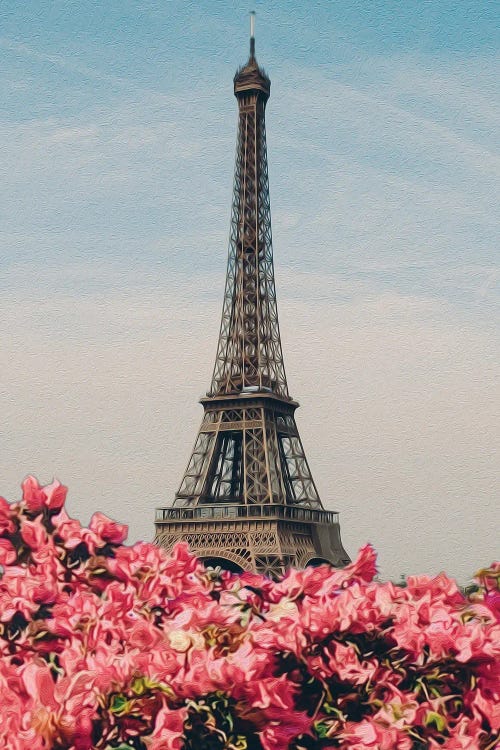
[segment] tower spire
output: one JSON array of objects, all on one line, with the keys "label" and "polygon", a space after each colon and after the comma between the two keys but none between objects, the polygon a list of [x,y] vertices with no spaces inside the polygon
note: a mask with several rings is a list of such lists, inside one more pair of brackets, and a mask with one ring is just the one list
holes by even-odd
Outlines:
[{"label": "tower spire", "polygon": [[327,561],[342,566],[350,560],[342,546],[337,513],[324,510],[308,465],[294,416],[298,403],[289,396],[284,367],[279,328],[274,276],[265,119],[266,103],[270,95],[270,79],[255,61],[254,14],[250,14],[250,59],[234,76],[234,91],[238,104],[238,132],[227,271],[219,339],[210,390],[202,400],[204,415],[190,460],[172,507],[157,509],[157,544],[170,548],[179,538],[189,542],[194,552],[209,563],[278,575],[289,567]]},{"label": "tower spire", "polygon": [[251,11],[250,14],[250,60],[254,60],[255,58],[255,11]]}]

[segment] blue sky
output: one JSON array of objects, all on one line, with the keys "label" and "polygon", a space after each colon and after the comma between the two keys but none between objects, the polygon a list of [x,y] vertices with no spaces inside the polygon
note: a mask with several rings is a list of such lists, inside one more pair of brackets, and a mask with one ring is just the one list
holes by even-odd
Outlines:
[{"label": "blue sky", "polygon": [[[302,264],[302,242],[325,250],[308,255],[308,264],[323,272],[326,254],[337,252],[337,268],[387,284],[408,285],[407,266],[413,267],[412,282],[436,294],[436,278],[430,278],[436,266],[449,276],[451,266],[472,265],[487,283],[493,259],[495,192],[498,164],[495,143],[498,100],[495,89],[493,3],[438,3],[369,3],[325,3],[299,4],[267,3],[258,9],[258,47],[260,58],[273,74],[273,91],[268,118],[273,206],[298,216],[302,229],[299,243],[295,231],[285,238],[291,264]],[[234,102],[230,94],[231,74],[246,52],[247,10],[230,3],[13,3],[3,25],[1,49],[7,68],[4,125],[8,146],[5,157],[13,180],[5,189],[2,222],[5,231],[30,235],[24,243],[9,242],[14,263],[40,255],[58,264],[88,258],[154,260],[180,271],[192,268],[181,248],[159,258],[154,248],[165,236],[182,238],[192,230],[193,195],[200,222],[214,236],[197,252],[203,270],[211,269],[213,252],[225,252],[220,237],[227,226],[228,185],[232,171]],[[333,218],[338,229],[334,247],[325,248],[319,190],[340,207]],[[364,214],[369,203],[372,223],[363,234],[352,236],[350,218]],[[386,229],[412,216],[400,230],[405,248],[394,245]],[[369,193],[382,189],[387,199],[376,216]],[[207,180],[194,185],[184,176],[201,168]],[[355,243],[373,247],[374,257],[360,259]],[[423,220],[433,241],[419,242]],[[442,238],[451,214],[454,238]],[[44,201],[29,200],[42,187]],[[463,293],[450,282],[449,295]],[[342,205],[347,192],[352,203]]]},{"label": "blue sky", "polygon": [[[97,507],[131,524],[131,538],[150,537],[153,506],[172,499],[201,418],[197,399],[208,386],[215,350],[224,278],[236,128],[232,75],[247,56],[248,10],[257,10],[257,57],[273,80],[267,120],[277,286],[285,359],[292,394],[302,402],[298,423],[325,506],[340,509],[345,543],[352,552],[370,536],[380,551],[382,571],[397,576],[404,569],[447,570],[463,578],[494,555],[490,515],[497,512],[499,329],[498,201],[499,177],[498,15],[492,2],[265,2],[253,4],[217,2],[53,2],[10,2],[2,10],[0,45],[2,68],[0,119],[3,173],[0,189],[0,327],[4,344],[4,495],[15,498],[21,478],[29,471],[48,481],[54,474],[71,486],[71,510],[85,520]],[[403,539],[410,520],[416,538],[413,551]]]}]

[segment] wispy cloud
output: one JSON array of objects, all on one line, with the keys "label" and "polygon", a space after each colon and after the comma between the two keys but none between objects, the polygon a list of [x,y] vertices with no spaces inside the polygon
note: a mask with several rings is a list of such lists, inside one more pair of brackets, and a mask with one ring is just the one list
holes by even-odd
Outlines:
[{"label": "wispy cloud", "polygon": [[[42,63],[46,63],[50,66],[74,75],[80,85],[88,79],[100,82],[116,88],[117,87],[127,94],[133,92],[145,95],[145,84],[138,84],[129,76],[119,76],[104,71],[98,67],[93,67],[77,61],[69,54],[56,53],[52,52],[49,54],[19,41],[3,36],[0,40],[0,49],[17,57]],[[152,89],[149,94],[154,94],[157,101],[161,101],[166,105],[169,101],[169,97],[158,90]]]}]

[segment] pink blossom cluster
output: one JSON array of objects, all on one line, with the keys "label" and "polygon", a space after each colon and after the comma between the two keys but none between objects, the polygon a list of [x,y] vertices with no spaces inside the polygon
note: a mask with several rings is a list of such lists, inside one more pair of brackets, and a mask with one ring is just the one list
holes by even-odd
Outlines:
[{"label": "pink blossom cluster", "polygon": [[97,512],[86,529],[64,511],[66,488],[56,482],[43,488],[30,476],[23,484],[23,500],[15,504],[0,501],[0,746],[13,750],[291,750],[338,748],[345,750],[493,750],[500,743],[500,563],[482,571],[474,594],[466,598],[449,577],[409,576],[406,587],[374,581],[376,557],[370,545],[362,548],[356,561],[340,571],[327,566],[290,571],[278,582],[250,573],[237,575],[206,568],[180,543],[170,555],[152,544],[123,545],[127,529]]}]

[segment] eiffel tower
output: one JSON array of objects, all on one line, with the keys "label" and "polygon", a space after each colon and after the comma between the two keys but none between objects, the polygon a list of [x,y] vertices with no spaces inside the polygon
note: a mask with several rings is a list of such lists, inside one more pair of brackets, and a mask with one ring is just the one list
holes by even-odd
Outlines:
[{"label": "eiffel tower", "polygon": [[169,549],[179,540],[187,541],[192,551],[207,564],[235,571],[246,570],[277,577],[288,568],[328,562],[336,566],[346,565],[350,561],[341,543],[338,514],[323,508],[303,450],[294,415],[299,404],[289,396],[284,366],[278,320],[274,276],[265,123],[265,107],[270,94],[270,80],[255,58],[254,16],[251,13],[250,54],[248,61],[234,76],[234,93],[238,102],[239,118],[227,272],[219,340],[210,390],[202,401],[204,415],[189,462],[172,507],[157,508],[155,543]]}]

